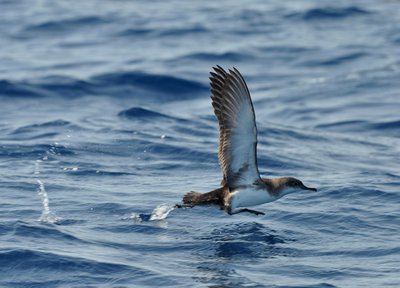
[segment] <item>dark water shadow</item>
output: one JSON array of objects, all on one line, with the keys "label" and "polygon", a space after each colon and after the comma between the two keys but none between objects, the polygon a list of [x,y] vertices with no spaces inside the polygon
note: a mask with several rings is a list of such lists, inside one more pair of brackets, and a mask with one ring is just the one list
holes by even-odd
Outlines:
[{"label": "dark water shadow", "polygon": [[232,259],[249,260],[253,261],[256,259],[273,257],[279,254],[279,250],[278,245],[290,240],[278,235],[277,231],[270,229],[262,224],[257,222],[253,222],[251,223],[241,223],[229,225],[213,230],[208,239],[213,245],[214,249],[214,256],[226,259]]},{"label": "dark water shadow", "polygon": [[201,249],[195,252],[197,259],[196,264],[197,274],[193,276],[195,281],[199,281],[212,287],[232,287],[236,286],[257,287],[265,287],[264,283],[258,283],[251,279],[245,277],[236,271],[235,267],[249,264],[251,265],[277,257],[293,256],[297,253],[295,249],[287,247],[283,244],[287,244],[296,240],[267,227],[263,224],[258,222],[228,224],[226,226],[215,228],[206,236],[199,239],[206,244]]}]

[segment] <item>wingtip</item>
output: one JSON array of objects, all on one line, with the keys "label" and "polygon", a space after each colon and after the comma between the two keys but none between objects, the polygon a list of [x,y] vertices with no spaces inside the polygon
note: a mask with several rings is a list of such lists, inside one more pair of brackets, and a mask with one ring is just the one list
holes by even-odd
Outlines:
[{"label": "wingtip", "polygon": [[224,71],[224,70],[221,66],[217,64],[217,65],[214,66],[221,70]]},{"label": "wingtip", "polygon": [[225,77],[230,74],[230,75],[234,75],[242,77],[240,71],[234,66],[230,69],[226,70],[219,65],[216,65],[212,67],[213,71],[210,71],[211,78],[216,78],[219,76]]},{"label": "wingtip", "polygon": [[215,65],[213,68],[214,71],[218,74],[226,75],[228,73],[219,65]]}]

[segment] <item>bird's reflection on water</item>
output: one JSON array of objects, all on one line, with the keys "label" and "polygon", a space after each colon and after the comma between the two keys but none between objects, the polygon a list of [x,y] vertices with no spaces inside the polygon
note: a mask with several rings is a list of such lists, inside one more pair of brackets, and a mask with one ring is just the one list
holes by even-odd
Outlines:
[{"label": "bird's reflection on water", "polygon": [[[212,286],[209,287],[228,287],[245,285],[251,287],[263,287],[262,283],[255,283],[246,277],[239,274],[234,268],[244,265],[257,265],[257,263],[279,256],[284,257],[295,253],[294,249],[285,246],[289,243],[295,241],[289,237],[282,236],[276,231],[269,228],[258,222],[251,222],[249,223],[236,223],[213,229],[210,234],[203,237],[199,240],[206,240],[205,245],[207,246],[194,254],[198,259],[196,268],[199,273],[193,277],[198,281]],[[229,266],[225,264],[229,262]]]},{"label": "bird's reflection on water", "polygon": [[215,256],[220,258],[233,259],[241,258],[242,261],[246,259],[253,261],[259,258],[268,258],[276,256],[279,252],[279,248],[276,244],[286,243],[283,237],[279,236],[276,231],[266,228],[262,224],[254,222],[255,223],[243,223],[231,225],[219,229],[215,229],[211,234],[210,239],[214,245]]}]

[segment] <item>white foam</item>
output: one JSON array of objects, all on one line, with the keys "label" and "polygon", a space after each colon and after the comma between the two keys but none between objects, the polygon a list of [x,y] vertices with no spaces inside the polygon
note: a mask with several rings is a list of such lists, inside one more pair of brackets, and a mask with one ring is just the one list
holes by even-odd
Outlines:
[{"label": "white foam", "polygon": [[44,184],[41,180],[37,180],[39,186],[37,190],[42,199],[42,214],[40,218],[39,219],[40,222],[52,223],[56,223],[59,219],[50,209],[49,204],[49,199]]},{"label": "white foam", "polygon": [[150,217],[150,221],[153,221],[162,220],[166,219],[169,214],[174,208],[175,205],[171,204],[163,203],[156,207],[152,212]]},{"label": "white foam", "polygon": [[137,223],[142,222],[142,218],[141,218],[140,214],[136,213],[132,213],[129,217],[122,218],[122,220],[124,220],[128,219],[132,220]]}]

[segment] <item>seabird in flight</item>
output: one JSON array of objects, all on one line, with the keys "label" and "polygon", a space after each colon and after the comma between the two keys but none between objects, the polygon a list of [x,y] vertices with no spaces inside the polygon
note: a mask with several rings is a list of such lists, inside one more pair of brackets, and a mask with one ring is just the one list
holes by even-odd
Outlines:
[{"label": "seabird in flight", "polygon": [[264,213],[246,208],[274,201],[288,194],[302,190],[317,191],[317,189],[307,187],[298,179],[291,177],[284,177],[272,179],[261,178],[258,170],[257,159],[257,130],[254,109],[249,91],[245,81],[239,71],[235,68],[227,72],[218,65],[211,73],[211,98],[214,111],[219,123],[219,161],[223,176],[221,187],[207,193],[189,192],[183,198],[184,205],[176,204],[178,208],[209,204],[216,204],[229,214],[234,214],[245,212],[264,215]]}]

